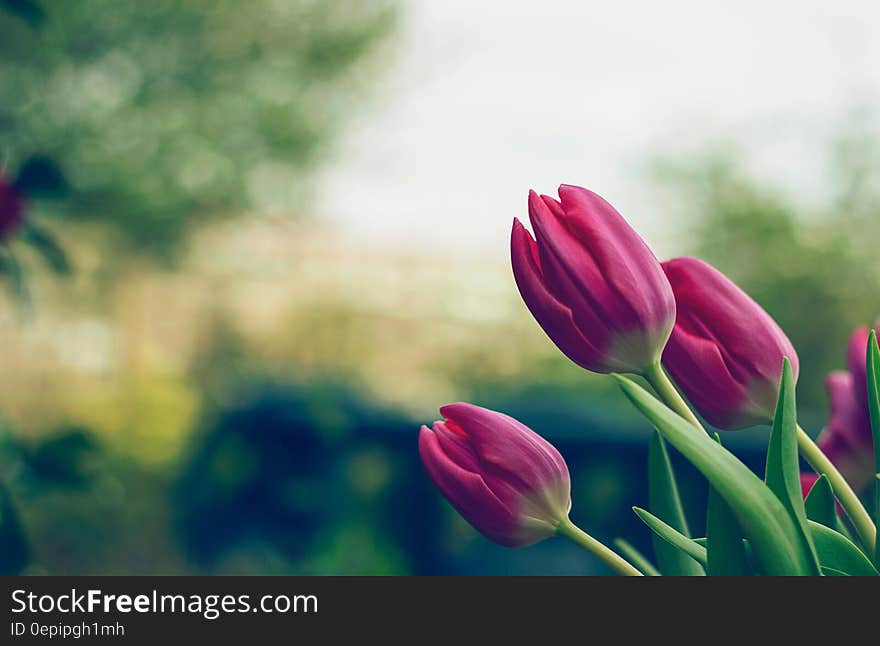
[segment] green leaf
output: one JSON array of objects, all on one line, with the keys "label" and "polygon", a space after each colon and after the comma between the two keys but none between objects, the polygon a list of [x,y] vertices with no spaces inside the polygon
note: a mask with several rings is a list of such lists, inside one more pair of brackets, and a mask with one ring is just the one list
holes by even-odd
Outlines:
[{"label": "green leaf", "polygon": [[705,566],[707,557],[707,549],[700,545],[646,510],[636,507],[632,508],[639,517],[656,535],[675,549],[691,558],[701,565]]},{"label": "green leaf", "polygon": [[[874,505],[875,519],[875,526],[880,528],[880,473],[875,475],[874,487],[875,495]],[[880,568],[880,539],[875,541],[875,548],[874,563]],[[876,438],[875,440],[875,446],[876,444]]]},{"label": "green leaf", "polygon": [[52,271],[59,275],[68,275],[71,271],[71,265],[65,252],[50,233],[44,229],[31,224],[23,230],[23,240],[29,244],[37,251],[38,251]]},{"label": "green leaf", "polygon": [[[707,516],[707,574],[711,576],[745,576],[751,573],[742,537],[742,532],[734,514],[724,500],[714,488],[710,486],[708,495]],[[716,433],[715,438],[720,446],[720,437]]]},{"label": "green leaf", "polygon": [[851,576],[878,576],[878,572],[858,547],[844,536],[820,523],[810,520],[808,524],[823,570],[827,568],[839,571]]},{"label": "green leaf", "polygon": [[867,380],[869,411],[872,430],[875,461],[875,472],[880,474],[880,351],[877,340],[876,331],[872,329],[869,336],[867,352]]},{"label": "green leaf", "polygon": [[[665,443],[660,434],[655,432],[649,448],[649,504],[652,514],[661,519],[675,530],[686,537],[690,535],[687,525],[674,474]],[[693,560],[659,536],[655,535],[653,539],[654,550],[660,571],[666,576],[697,576],[705,574],[704,570]]]},{"label": "green leaf", "polygon": [[614,544],[623,557],[631,563],[646,576],[661,576],[660,572],[645,556],[626,540],[621,538],[614,539]]},{"label": "green leaf", "polygon": [[811,488],[805,501],[805,511],[808,519],[832,528],[836,528],[838,520],[836,510],[836,502],[834,497],[832,488],[826,476],[824,474],[819,477]]},{"label": "green leaf", "polygon": [[[867,392],[873,440],[875,463],[875,471],[880,479],[880,350],[877,339],[876,331],[872,329],[869,336],[867,351]],[[879,478],[875,483],[874,527],[880,528],[880,483]],[[875,541],[873,561],[880,566],[880,537]]]},{"label": "green leaf", "polygon": [[805,551],[810,557],[811,574],[821,575],[819,563],[810,533],[807,528],[807,521],[800,479],[800,470],[797,439],[797,425],[795,391],[795,382],[789,360],[784,357],[780,389],[774,419],[771,428],[766,463],[765,482],[782,503],[795,523]]},{"label": "green leaf", "polygon": [[700,470],[733,511],[746,537],[750,540],[755,558],[763,572],[770,575],[809,575],[813,570],[811,556],[804,548],[798,529],[786,509],[765,483],[731,453],[716,443],[706,434],[667,408],[643,388],[627,377],[614,375],[626,395],[668,441]]}]

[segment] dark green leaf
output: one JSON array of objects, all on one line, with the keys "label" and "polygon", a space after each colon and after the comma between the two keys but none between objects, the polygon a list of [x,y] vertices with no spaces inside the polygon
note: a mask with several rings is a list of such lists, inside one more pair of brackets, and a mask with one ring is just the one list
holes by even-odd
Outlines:
[{"label": "dark green leaf", "polygon": [[640,552],[625,539],[619,538],[614,540],[614,544],[623,557],[631,563],[641,572],[646,576],[660,576],[661,574],[653,564]]},{"label": "dark green leaf", "polygon": [[[708,495],[707,518],[707,574],[711,576],[745,576],[751,574],[746,554],[741,530],[735,516],[723,498],[710,486]],[[720,437],[716,434],[715,439],[720,444]]]},{"label": "dark green leaf", "polygon": [[[690,535],[681,503],[674,474],[665,443],[660,434],[655,432],[649,448],[649,504],[652,514],[661,519],[678,532],[687,537]],[[655,535],[653,539],[654,550],[660,571],[666,576],[696,576],[705,574],[703,569],[689,557],[660,537]]]},{"label": "dark green leaf", "polygon": [[878,572],[873,566],[868,558],[847,538],[822,524],[810,520],[808,523],[822,567],[837,570],[851,576],[878,576]]},{"label": "dark green leaf", "polygon": [[816,481],[810,490],[805,501],[805,509],[808,519],[832,528],[836,528],[837,522],[836,503],[831,486],[826,476],[823,473]]},{"label": "dark green leaf", "polygon": [[642,521],[660,538],[676,550],[705,567],[707,557],[706,548],[698,544],[646,510],[634,506],[633,509]]},{"label": "dark green leaf", "polygon": [[65,252],[57,242],[50,232],[42,228],[30,224],[23,230],[23,239],[39,252],[48,265],[56,274],[63,275],[69,274],[71,270],[71,265]]},{"label": "dark green leaf", "polygon": [[807,519],[801,485],[797,437],[797,419],[795,393],[795,382],[789,360],[784,357],[780,389],[773,423],[771,429],[767,454],[765,480],[767,485],[776,495],[788,512],[797,528],[805,551],[810,557],[811,574],[817,575],[821,574],[819,563],[810,533],[806,525]]},{"label": "dark green leaf", "polygon": [[765,483],[731,453],[716,443],[705,433],[684,420],[629,378],[619,375],[615,375],[623,391],[633,403],[652,423],[669,442],[700,470],[733,511],[746,537],[750,540],[755,558],[764,573],[772,575],[808,575],[813,571],[811,556],[804,548],[798,529],[786,509]]},{"label": "dark green leaf", "polygon": [[875,461],[875,472],[880,474],[880,351],[875,330],[871,330],[868,343],[867,354],[867,381],[869,410],[872,430]]},{"label": "dark green leaf", "polygon": [[[875,493],[874,502],[875,526],[880,527],[880,473],[875,475],[874,487]],[[880,568],[880,537],[875,542],[875,548],[874,563]]]},{"label": "dark green leaf", "polygon": [[[880,350],[877,339],[876,331],[872,329],[869,336],[867,352],[867,392],[873,440],[875,463],[875,471],[880,478]],[[880,490],[875,495],[874,521],[875,527],[880,528]],[[878,537],[874,546],[874,562],[880,566],[880,537]],[[875,481],[875,492],[880,486],[880,481]]]}]

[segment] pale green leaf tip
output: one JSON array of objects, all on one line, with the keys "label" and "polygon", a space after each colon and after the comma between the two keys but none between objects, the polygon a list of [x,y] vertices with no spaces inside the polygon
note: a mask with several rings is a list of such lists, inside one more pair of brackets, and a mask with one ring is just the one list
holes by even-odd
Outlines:
[{"label": "pale green leaf tip", "polygon": [[793,375],[792,370],[791,363],[788,357],[784,355],[783,359],[782,376],[783,382],[787,382],[793,379]]}]

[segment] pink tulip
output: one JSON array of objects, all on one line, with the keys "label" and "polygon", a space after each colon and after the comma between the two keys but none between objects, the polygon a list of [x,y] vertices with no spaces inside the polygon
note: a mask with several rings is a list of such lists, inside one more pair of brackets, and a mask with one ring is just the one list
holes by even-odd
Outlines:
[{"label": "pink tulip", "polygon": [[567,517],[571,506],[569,473],[565,461],[554,447],[527,427],[507,415],[466,403],[444,405],[439,411],[447,420],[435,422],[432,429],[422,425],[419,437],[419,452],[428,474],[443,494],[461,515],[480,532],[499,544],[512,547],[529,545],[554,535],[558,524]]},{"label": "pink tulip", "polygon": [[677,313],[676,323],[663,355],[663,363],[686,396],[708,422],[719,429],[736,429],[769,422],[774,415],[784,357],[788,357],[796,380],[798,373],[798,357],[788,338],[772,318],[755,302],[719,271],[707,263],[696,258],[676,258],[662,264],[675,294]]},{"label": "pink tulip", "polygon": [[0,241],[4,240],[14,234],[20,226],[23,220],[24,210],[24,197],[14,184],[10,183],[7,178],[0,174]]},{"label": "pink tulip", "polygon": [[[852,334],[848,347],[848,371],[835,371],[827,376],[825,383],[830,405],[829,421],[819,436],[816,444],[838,469],[856,492],[863,492],[874,478],[873,442],[867,398],[866,359],[869,331],[867,327],[861,327]],[[815,474],[802,474],[802,486],[811,486],[817,477]]]},{"label": "pink tulip", "polygon": [[852,376],[855,395],[867,414],[868,409],[867,390],[867,350],[870,331],[867,326],[861,326],[854,331],[850,338],[847,349],[847,363],[849,372]]},{"label": "pink tulip", "polygon": [[575,363],[596,373],[621,372],[640,373],[658,361],[675,320],[675,303],[672,291],[655,256],[644,242],[611,205],[598,195],[584,188],[562,184],[558,191],[560,200],[531,191],[529,197],[529,215],[535,238],[515,218],[511,238],[511,253],[514,276],[522,297],[532,314],[553,342]]}]

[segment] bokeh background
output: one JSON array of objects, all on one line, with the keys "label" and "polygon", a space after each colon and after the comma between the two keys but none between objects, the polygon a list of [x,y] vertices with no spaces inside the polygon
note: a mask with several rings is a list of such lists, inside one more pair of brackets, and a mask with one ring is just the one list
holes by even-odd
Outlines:
[{"label": "bokeh background", "polygon": [[[649,533],[629,510],[646,502],[645,471],[648,429],[606,379],[586,374],[556,352],[520,301],[507,263],[510,220],[524,214],[528,188],[551,194],[561,181],[589,186],[613,202],[662,257],[693,253],[712,261],[747,289],[786,329],[801,355],[799,402],[803,426],[817,433],[827,413],[823,376],[844,363],[848,333],[880,314],[880,121],[880,8],[869,2],[594,2],[551,0],[535,3],[404,0],[159,0],[125,4],[112,0],[0,0],[0,175],[24,193],[23,221],[0,244],[0,572],[35,574],[602,574],[593,559],[557,540],[519,551],[495,547],[459,519],[428,483],[415,451],[418,424],[434,420],[441,403],[466,399],[516,415],[558,445],[574,472],[574,520],[605,541],[621,535],[650,552]],[[764,432],[732,434],[726,444],[758,469],[763,461]],[[685,496],[697,501],[705,495],[699,478],[678,460]]]}]

